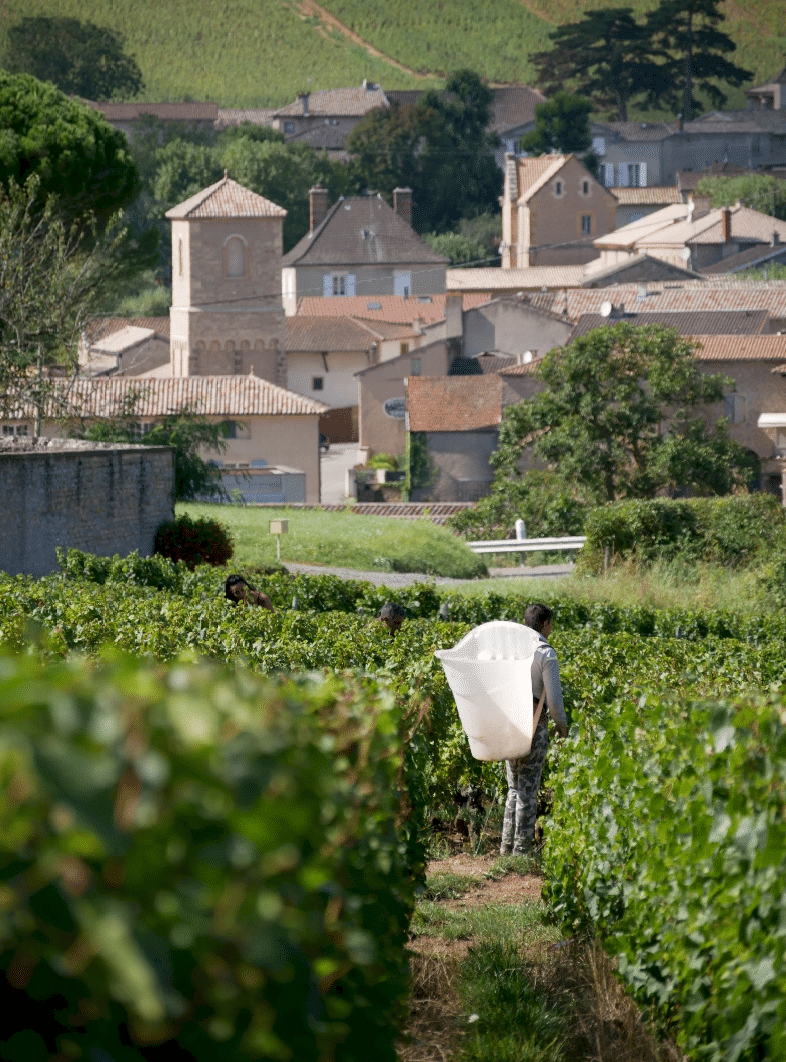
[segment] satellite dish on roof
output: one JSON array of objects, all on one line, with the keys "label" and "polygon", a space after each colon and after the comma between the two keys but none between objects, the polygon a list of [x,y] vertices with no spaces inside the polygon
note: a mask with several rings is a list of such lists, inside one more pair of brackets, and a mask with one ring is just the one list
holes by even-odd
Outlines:
[{"label": "satellite dish on roof", "polygon": [[601,316],[606,317],[610,316],[613,308],[611,301],[606,300],[601,304],[600,311]]},{"label": "satellite dish on roof", "polygon": [[681,250],[680,255],[681,259],[686,262],[690,260],[691,252],[690,248],[686,246]]},{"label": "satellite dish on roof", "polygon": [[523,353],[522,360],[522,364],[528,364],[532,362],[533,358],[533,353],[531,350],[527,350]]}]

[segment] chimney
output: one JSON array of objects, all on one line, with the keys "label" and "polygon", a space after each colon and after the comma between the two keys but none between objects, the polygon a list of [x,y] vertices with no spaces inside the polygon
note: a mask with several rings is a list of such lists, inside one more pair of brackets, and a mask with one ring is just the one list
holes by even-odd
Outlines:
[{"label": "chimney", "polygon": [[463,295],[459,292],[448,292],[445,297],[446,339],[458,338],[462,338],[463,334]]},{"label": "chimney", "polygon": [[730,207],[727,205],[722,208],[721,217],[721,232],[723,244],[731,241],[731,212]]},{"label": "chimney", "polygon": [[297,98],[302,104],[303,112],[303,116],[309,116],[309,100],[310,92],[303,93],[297,92]]},{"label": "chimney", "polygon": [[315,186],[310,189],[309,195],[310,199],[310,233],[314,231],[324,218],[328,210],[328,190],[320,186]]},{"label": "chimney", "polygon": [[518,200],[518,186],[516,156],[511,153],[506,153],[505,158],[504,193],[504,199],[509,202],[513,203]]},{"label": "chimney", "polygon": [[410,227],[412,223],[412,190],[409,188],[404,188],[396,187],[393,192],[393,206],[395,211]]}]

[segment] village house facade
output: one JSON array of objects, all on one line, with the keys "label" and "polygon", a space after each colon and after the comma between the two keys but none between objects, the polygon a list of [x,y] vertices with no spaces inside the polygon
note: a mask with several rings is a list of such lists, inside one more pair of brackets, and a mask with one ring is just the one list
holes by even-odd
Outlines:
[{"label": "village house facade", "polygon": [[315,186],[310,192],[310,230],[282,260],[282,296],[287,315],[295,315],[300,298],[311,296],[334,298],[361,296],[366,297],[393,295],[408,297],[444,292],[447,259],[435,253],[411,228],[412,195],[410,189],[395,189],[393,209],[378,195],[341,198],[329,207],[327,190]]},{"label": "village house facade", "polygon": [[506,155],[502,202],[502,237],[501,250],[503,270],[536,266],[580,266],[598,256],[592,240],[615,229],[617,201],[593,176],[574,155],[546,155],[534,158]]}]

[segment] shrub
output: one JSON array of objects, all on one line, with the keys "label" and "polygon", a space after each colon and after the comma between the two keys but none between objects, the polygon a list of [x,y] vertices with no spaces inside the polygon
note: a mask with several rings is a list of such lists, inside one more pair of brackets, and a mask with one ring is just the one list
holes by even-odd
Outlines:
[{"label": "shrub", "polygon": [[206,518],[191,519],[186,513],[160,526],[156,534],[155,545],[155,552],[174,561],[183,561],[191,571],[199,564],[224,565],[234,554],[234,545],[230,532],[225,526],[216,521]]},{"label": "shrub", "polygon": [[515,538],[515,519],[523,519],[528,537],[543,537],[582,534],[587,505],[575,498],[568,487],[550,472],[531,472],[520,480],[509,481],[478,502],[473,508],[464,510],[449,519],[446,525],[466,539],[491,540]]},{"label": "shrub", "polygon": [[577,571],[595,575],[603,569],[605,549],[618,559],[634,557],[646,563],[657,559],[667,561],[682,558],[691,562],[707,561],[729,566],[738,566],[749,562],[765,548],[774,546],[786,525],[786,515],[775,497],[767,494],[725,496],[719,498],[628,500],[594,508],[587,515],[584,530],[587,540],[577,559]]},{"label": "shrub", "polygon": [[390,694],[368,679],[270,680],[222,667],[168,665],[115,657],[96,666],[79,660],[38,665],[32,656],[0,657],[0,778],[0,853],[3,865],[1,933],[0,1037],[4,1058],[104,1058],[187,1057],[197,1062],[296,1059],[300,1062],[393,1062],[407,993],[406,934],[422,862],[416,808],[407,833],[396,828],[402,748],[401,723]]}]

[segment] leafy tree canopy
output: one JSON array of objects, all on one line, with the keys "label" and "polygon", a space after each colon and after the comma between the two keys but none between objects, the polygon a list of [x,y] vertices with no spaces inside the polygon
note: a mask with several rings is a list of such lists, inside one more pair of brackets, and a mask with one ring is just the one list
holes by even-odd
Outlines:
[{"label": "leafy tree canopy", "polygon": [[101,228],[108,224],[117,211],[134,201],[139,189],[139,176],[124,135],[110,126],[102,116],[81,103],[70,99],[54,87],[25,74],[9,74],[0,69],[0,187],[7,189],[12,181],[22,186],[35,174],[41,206],[50,199],[69,222],[91,214]]},{"label": "leafy tree canopy", "polygon": [[378,191],[390,202],[395,186],[409,186],[413,192],[413,226],[417,231],[442,233],[453,229],[460,220],[484,212],[496,212],[501,183],[500,174],[493,157],[493,150],[499,140],[486,132],[493,94],[476,73],[460,69],[449,78],[443,92],[429,90],[414,107],[374,111],[357,126],[347,141],[347,149],[353,156],[353,171],[357,188]]},{"label": "leafy tree canopy", "polygon": [[702,177],[697,186],[697,193],[709,196],[713,208],[735,203],[738,200],[744,205],[786,221],[786,181],[766,174],[746,174],[738,176],[712,176]]},{"label": "leafy tree canopy", "polygon": [[31,404],[36,411],[36,434],[44,404],[57,401],[62,392],[54,385],[50,368],[75,375],[78,368],[77,345],[82,331],[96,309],[102,286],[120,265],[115,251],[122,232],[113,239],[110,231],[98,235],[84,217],[79,225],[68,225],[50,200],[40,209],[39,178],[31,176],[24,188],[11,183],[7,191],[0,191],[0,410],[7,411],[19,401]]},{"label": "leafy tree canopy", "polygon": [[458,233],[449,232],[440,234],[432,233],[424,236],[425,242],[437,253],[449,259],[451,266],[458,266],[467,265],[471,263],[488,266],[495,263],[486,261],[486,250],[482,244]]},{"label": "leafy tree canopy", "polygon": [[673,330],[658,326],[636,327],[624,322],[596,329],[546,356],[538,372],[546,390],[507,409],[501,426],[498,449],[492,459],[498,480],[517,478],[523,451],[530,446],[583,500],[600,503],[626,497],[652,497],[659,492],[689,491],[701,494],[721,494],[750,479],[750,464],[745,450],[730,439],[725,422],[710,430],[700,418],[704,408],[721,400],[730,381],[719,375],[706,375],[697,368],[691,345]]},{"label": "leafy tree canopy", "polygon": [[522,150],[535,154],[545,154],[556,152],[567,154],[584,152],[590,147],[591,141],[589,115],[592,109],[591,103],[586,99],[563,90],[556,92],[547,102],[536,105],[535,112],[535,128],[520,139],[520,146]]},{"label": "leafy tree canopy", "polygon": [[37,16],[25,17],[9,28],[3,65],[9,72],[29,74],[42,81],[52,82],[61,92],[94,100],[128,99],[138,95],[143,86],[142,74],[135,60],[125,52],[123,37],[116,30],[67,17]]}]

